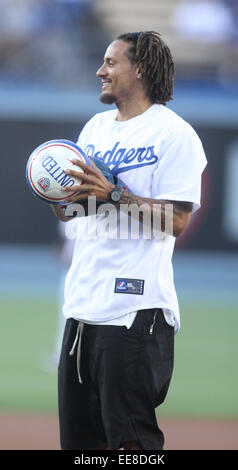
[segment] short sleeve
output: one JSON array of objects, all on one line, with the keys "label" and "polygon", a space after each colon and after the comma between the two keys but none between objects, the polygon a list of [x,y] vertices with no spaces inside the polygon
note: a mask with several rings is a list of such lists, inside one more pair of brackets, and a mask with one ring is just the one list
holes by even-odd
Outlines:
[{"label": "short sleeve", "polygon": [[96,116],[94,116],[86,123],[78,137],[77,145],[85,151],[86,148],[88,144],[89,138],[91,131],[92,126],[94,122],[94,120]]},{"label": "short sleeve", "polygon": [[153,175],[152,188],[152,197],[156,199],[181,201],[193,203],[193,213],[200,208],[201,190],[201,176],[203,171],[206,166],[207,162],[201,141],[195,131],[189,127],[189,128],[171,135],[164,139],[161,145],[159,162],[158,166]]}]

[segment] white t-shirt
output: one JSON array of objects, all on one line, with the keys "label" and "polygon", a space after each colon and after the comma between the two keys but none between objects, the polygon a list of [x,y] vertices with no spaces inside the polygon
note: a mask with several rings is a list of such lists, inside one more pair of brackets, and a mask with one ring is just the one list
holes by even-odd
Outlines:
[{"label": "white t-shirt", "polygon": [[[170,236],[145,238],[141,229],[139,237],[115,238],[115,232],[129,217],[123,213],[117,227],[105,236],[95,236],[95,226],[105,221],[106,214],[76,219],[77,233],[72,264],[66,277],[64,313],[66,318],[72,317],[87,323],[130,324],[138,310],[149,308],[162,308],[167,322],[178,330],[180,326],[179,309],[173,279],[172,257],[176,238]],[[200,207],[201,175],[206,165],[206,159],[201,142],[193,128],[175,113],[162,105],[154,104],[143,113],[127,121],[116,121],[117,109],[95,115],[86,125],[79,136],[78,145],[90,156],[100,158],[130,189],[136,195],[156,199],[193,202],[193,212]]]}]

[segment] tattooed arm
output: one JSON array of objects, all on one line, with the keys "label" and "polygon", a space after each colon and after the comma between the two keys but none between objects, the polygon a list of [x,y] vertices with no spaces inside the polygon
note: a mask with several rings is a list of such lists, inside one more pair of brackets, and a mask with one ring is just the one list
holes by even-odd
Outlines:
[{"label": "tattooed arm", "polygon": [[[149,223],[153,222],[155,217],[160,217],[161,212],[161,229],[163,232],[168,224],[172,229],[169,230],[169,234],[172,234],[177,237],[183,233],[189,224],[192,208],[192,203],[175,201],[162,201],[155,199],[147,198],[138,196],[128,191],[124,190],[121,198],[118,203],[112,203],[117,207],[124,208],[129,216],[128,206],[136,206],[139,210],[139,219],[142,223],[145,218],[145,224],[149,219]],[[98,201],[109,202],[110,198],[110,193],[115,186],[107,180],[93,162],[91,167],[84,163],[75,159],[71,161],[75,166],[87,171],[87,174],[83,173],[79,173],[77,169],[64,170],[66,174],[77,177],[82,180],[83,185],[76,185],[72,188],[64,188],[64,192],[75,190],[81,192],[75,196],[66,198],[68,202],[76,202],[85,201],[90,196],[95,196]],[[166,205],[172,205],[172,211],[166,211]],[[171,218],[169,222],[167,216]],[[166,225],[166,218],[168,223]]]},{"label": "tattooed arm", "polygon": [[[176,237],[181,235],[186,229],[190,221],[193,203],[187,202],[160,200],[138,196],[130,192],[124,190],[120,202],[115,204],[115,205],[123,210],[123,204],[125,209],[129,206],[133,207],[134,204],[139,210],[139,220],[142,222],[149,219],[150,223],[154,221],[156,217],[160,218],[161,231],[165,231],[167,226],[172,228],[173,235]],[[172,206],[170,210],[165,210],[170,206]]]}]

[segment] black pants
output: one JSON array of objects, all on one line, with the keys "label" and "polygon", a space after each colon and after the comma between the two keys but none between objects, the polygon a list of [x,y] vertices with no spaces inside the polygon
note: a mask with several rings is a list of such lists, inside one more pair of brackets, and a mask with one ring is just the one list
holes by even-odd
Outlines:
[{"label": "black pants", "polygon": [[[163,402],[167,393],[173,370],[174,336],[174,329],[166,323],[161,309],[139,310],[131,328],[116,326],[98,326],[85,324],[82,337],[80,366],[83,383],[79,383],[77,372],[76,358],[77,354],[69,355],[75,338],[78,325],[78,321],[71,319],[67,320],[64,335],[59,367],[58,383],[59,391],[59,415],[61,448],[67,450],[81,450],[104,446],[110,449],[119,449],[125,441],[138,441],[142,449],[154,450],[163,449],[164,437],[158,426],[154,409]],[[152,333],[150,327],[154,324]]]}]

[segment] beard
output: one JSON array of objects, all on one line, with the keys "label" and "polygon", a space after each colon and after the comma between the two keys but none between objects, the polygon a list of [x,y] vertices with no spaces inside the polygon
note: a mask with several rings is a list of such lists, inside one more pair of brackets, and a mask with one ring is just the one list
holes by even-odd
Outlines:
[{"label": "beard", "polygon": [[110,104],[108,105],[115,103],[116,101],[116,96],[110,93],[104,93],[106,92],[100,94],[99,99],[102,103],[106,104]]}]

